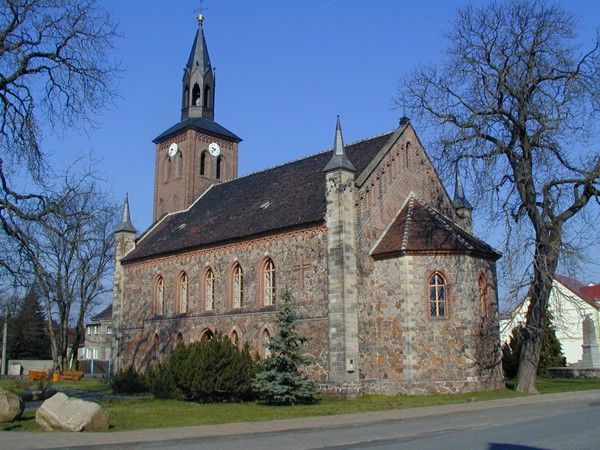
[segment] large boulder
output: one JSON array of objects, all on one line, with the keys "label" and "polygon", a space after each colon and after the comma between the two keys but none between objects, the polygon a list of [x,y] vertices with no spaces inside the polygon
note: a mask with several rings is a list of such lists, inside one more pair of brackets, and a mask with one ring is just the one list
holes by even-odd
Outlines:
[{"label": "large boulder", "polygon": [[63,393],[58,393],[44,401],[36,413],[35,421],[39,426],[48,431],[102,431],[109,429],[109,418],[108,413],[97,404],[79,399],[69,397]]},{"label": "large boulder", "polygon": [[9,391],[0,388],[0,423],[8,423],[20,418],[24,410],[24,404],[22,400],[15,394]]}]

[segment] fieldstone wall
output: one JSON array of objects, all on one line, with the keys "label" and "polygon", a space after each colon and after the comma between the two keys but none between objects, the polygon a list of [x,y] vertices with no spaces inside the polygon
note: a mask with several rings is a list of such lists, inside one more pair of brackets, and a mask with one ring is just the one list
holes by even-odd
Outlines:
[{"label": "fieldstone wall", "polygon": [[[425,255],[421,256],[408,256],[363,264],[360,288],[359,323],[361,367],[360,377],[367,392],[419,394],[446,393],[499,388],[502,382],[498,362],[498,345],[497,308],[488,308],[488,315],[484,317],[478,285],[479,274],[484,273],[489,280],[494,279],[494,262],[465,255]],[[435,271],[442,273],[447,281],[446,300],[446,317],[432,319],[429,309],[429,293],[428,280]],[[494,288],[492,306],[497,304]]]},{"label": "fieldstone wall", "polygon": [[[139,263],[131,263],[123,267],[127,287],[124,291],[120,348],[121,368],[133,365],[137,368],[143,368],[168,354],[180,339],[186,342],[198,340],[207,332],[232,335],[234,331],[241,343],[248,341],[251,351],[264,354],[263,342],[265,329],[271,336],[276,332],[274,328],[276,307],[262,305],[262,267],[267,257],[274,262],[276,273],[276,297],[279,298],[284,288],[288,287],[302,317],[301,331],[310,337],[309,349],[318,361],[310,371],[316,379],[326,380],[328,372],[327,352],[328,342],[327,313],[327,261],[325,231],[323,226],[242,243]],[[233,308],[231,300],[232,269],[237,262],[243,268],[243,302],[241,308]],[[203,276],[208,266],[213,270],[215,277],[215,304],[212,311],[206,311],[203,304]],[[155,281],[160,274],[165,281],[165,313],[156,317],[153,306]],[[189,277],[187,314],[178,314],[178,281],[182,272]]]}]

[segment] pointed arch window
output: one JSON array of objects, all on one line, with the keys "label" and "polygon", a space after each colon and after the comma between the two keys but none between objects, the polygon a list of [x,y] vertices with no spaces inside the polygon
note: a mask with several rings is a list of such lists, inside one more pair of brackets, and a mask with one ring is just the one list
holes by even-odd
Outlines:
[{"label": "pointed arch window", "polygon": [[241,265],[237,262],[233,269],[232,292],[232,308],[241,308],[243,303],[243,271]]},{"label": "pointed arch window", "polygon": [[155,315],[160,316],[164,316],[164,292],[165,288],[164,284],[164,280],[162,276],[158,276],[155,286]]},{"label": "pointed arch window", "polygon": [[188,296],[189,282],[187,274],[183,271],[180,277],[179,290],[179,312],[182,314],[186,314],[188,309]]},{"label": "pointed arch window", "polygon": [[181,177],[182,176],[183,168],[183,159],[182,152],[180,151],[175,155],[174,160],[174,178],[176,179]]},{"label": "pointed arch window", "polygon": [[204,88],[204,94],[203,103],[206,108],[212,108],[211,101],[211,93],[210,86],[206,85]]},{"label": "pointed arch window", "polygon": [[263,348],[263,353],[265,358],[269,358],[271,355],[271,351],[268,346],[267,346],[271,338],[271,334],[267,328],[265,328],[262,333],[261,337],[261,341]]},{"label": "pointed arch window", "polygon": [[171,159],[168,157],[166,157],[163,164],[163,180],[165,183],[170,181],[171,167]]},{"label": "pointed arch window", "polygon": [[208,268],[205,273],[205,281],[204,285],[205,291],[205,302],[204,306],[206,311],[211,311],[214,309],[215,291],[215,278],[214,273],[211,268]]},{"label": "pointed arch window", "polygon": [[240,344],[239,343],[239,336],[237,331],[235,330],[233,330],[230,335],[230,341],[236,345]]},{"label": "pointed arch window", "polygon": [[176,337],[176,346],[181,345],[184,343],[183,336],[181,332],[179,332]]},{"label": "pointed arch window", "polygon": [[153,360],[157,360],[159,356],[159,348],[160,342],[158,334],[155,334],[153,339],[151,351],[151,357]]},{"label": "pointed arch window", "polygon": [[200,88],[198,84],[197,83],[193,85],[192,94],[192,106],[201,106],[201,97]]},{"label": "pointed arch window", "polygon": [[276,276],[275,267],[273,262],[269,257],[264,264],[263,271],[263,293],[264,305],[266,306],[275,305]]},{"label": "pointed arch window", "polygon": [[206,174],[206,163],[207,155],[205,151],[203,151],[200,156],[200,175],[202,175],[202,176]]},{"label": "pointed arch window", "polygon": [[216,160],[216,179],[221,179],[222,170],[223,160],[221,156],[218,156]]},{"label": "pointed arch window", "polygon": [[437,317],[439,318],[446,317],[447,313],[446,291],[447,285],[443,276],[438,271],[431,276],[429,280],[429,299],[430,313],[431,317]]}]

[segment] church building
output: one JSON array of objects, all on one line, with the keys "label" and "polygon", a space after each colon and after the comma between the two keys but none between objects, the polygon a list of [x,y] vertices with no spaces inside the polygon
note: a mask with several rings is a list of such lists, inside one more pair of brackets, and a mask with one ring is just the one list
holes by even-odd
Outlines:
[{"label": "church building", "polygon": [[298,330],[310,337],[306,348],[316,359],[308,371],[325,392],[349,395],[364,393],[442,393],[494,389],[504,386],[499,368],[496,266],[500,254],[472,234],[472,207],[466,199],[457,173],[453,199],[449,196],[409,120],[403,117],[395,130],[345,145],[340,120],[332,127],[333,149],[238,178],[238,136],[215,121],[215,76],[210,61],[200,15],[197,32],[183,76],[181,120],[155,138],[154,224],[139,237],[131,222],[127,199],[116,235],[113,313],[115,369],[143,369],[167,356],[178,342],[188,343],[222,333],[241,343],[248,343],[252,352],[268,357],[264,343],[277,332],[275,321],[281,294],[287,287],[302,318]]}]

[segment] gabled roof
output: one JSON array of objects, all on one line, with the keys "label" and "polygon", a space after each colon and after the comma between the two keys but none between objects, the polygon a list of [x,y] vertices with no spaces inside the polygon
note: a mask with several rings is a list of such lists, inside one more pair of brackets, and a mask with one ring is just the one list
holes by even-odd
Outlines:
[{"label": "gabled roof", "polygon": [[500,258],[501,254],[462,228],[433,208],[420,201],[413,193],[394,221],[370,255],[376,259],[383,259],[396,257],[408,254],[460,253],[466,253],[494,260]]},{"label": "gabled roof", "polygon": [[106,308],[96,315],[92,317],[90,322],[93,323],[97,322],[104,319],[111,319],[112,317],[112,304],[106,307]]},{"label": "gabled roof", "polygon": [[600,301],[600,285],[592,285],[586,286],[574,278],[555,274],[554,278],[557,281],[594,308],[600,309],[599,303]]},{"label": "gabled roof", "polygon": [[191,117],[193,118],[188,118],[176,124],[168,129],[153,140],[154,144],[160,142],[189,128],[194,129],[203,133],[216,137],[220,137],[230,141],[239,142],[243,140],[231,132],[214,121],[199,117]]},{"label": "gabled roof", "polygon": [[[135,249],[124,258],[123,263],[180,252],[268,234],[287,229],[301,228],[323,222],[326,212],[324,167],[332,157],[331,150],[213,186],[207,191],[187,210],[167,215],[139,239]],[[360,175],[394,133],[391,132],[345,146],[345,153]]]}]

